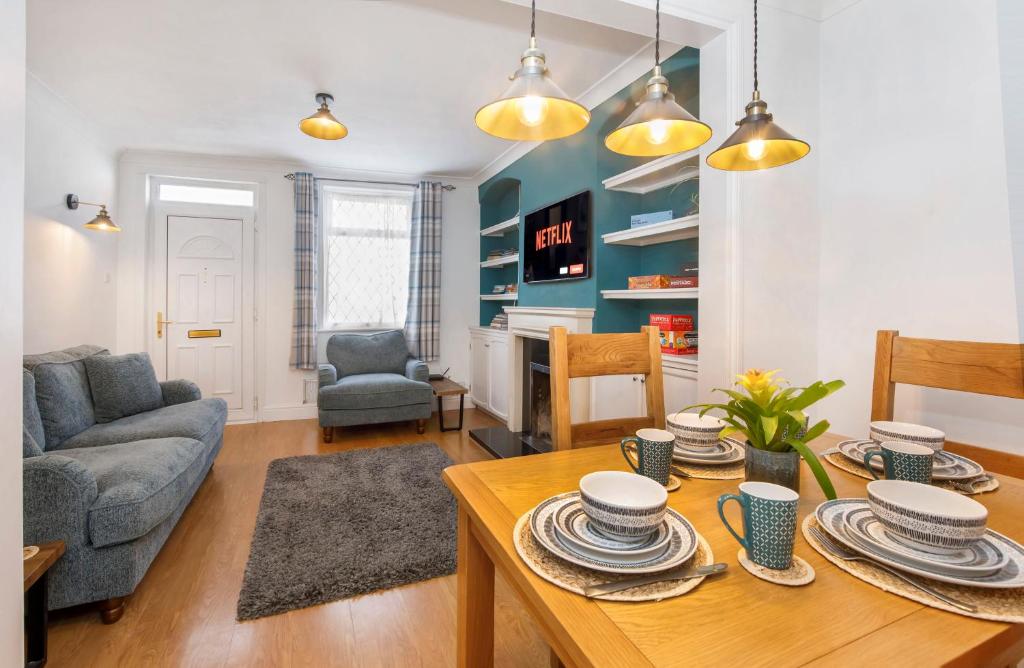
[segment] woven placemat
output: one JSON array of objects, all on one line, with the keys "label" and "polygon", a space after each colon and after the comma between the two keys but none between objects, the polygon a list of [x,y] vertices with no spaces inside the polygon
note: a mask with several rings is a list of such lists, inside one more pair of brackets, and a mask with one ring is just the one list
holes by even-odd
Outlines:
[{"label": "woven placemat", "polygon": [[712,480],[722,480],[739,479],[743,478],[745,474],[744,461],[742,460],[733,464],[722,466],[710,466],[686,463],[677,460],[673,460],[673,467],[681,470],[687,474],[692,478]]},{"label": "woven placemat", "polygon": [[[555,556],[537,542],[532,533],[529,521],[533,511],[525,513],[518,521],[513,532],[514,544],[519,555],[531,570],[543,579],[571,592],[582,595],[586,586],[618,581],[640,577],[635,575],[606,573],[575,565]],[[638,587],[627,590],[594,597],[602,600],[631,602],[656,601],[685,594],[699,585],[705,578],[700,578],[657,583]],[[697,533],[698,547],[692,558],[678,567],[695,568],[713,563],[714,559],[710,546],[701,535]]]},{"label": "woven placemat", "polygon": [[[837,468],[862,478],[870,480],[875,480],[865,467],[851,460],[839,452],[832,451],[823,454],[824,459]],[[952,481],[934,481],[932,485],[965,495],[973,495],[996,491],[1000,485],[998,479],[992,474],[990,479],[984,482],[973,486],[973,491],[966,490],[958,486]]]},{"label": "woven placemat", "polygon": [[1024,623],[1024,588],[1010,589],[988,589],[955,585],[928,579],[928,585],[950,596],[978,607],[977,613],[967,613],[926,594],[867,562],[842,560],[828,552],[810,533],[810,527],[820,527],[814,515],[810,514],[802,522],[802,532],[809,545],[837,567],[858,578],[883,590],[934,608],[970,617],[1009,623]]},{"label": "woven placemat", "polygon": [[802,586],[813,582],[815,578],[815,572],[812,566],[802,558],[794,554],[791,565],[788,569],[778,570],[765,567],[755,563],[748,558],[746,550],[741,548],[737,554],[737,559],[740,565],[751,574],[760,579],[776,584],[787,586]]}]

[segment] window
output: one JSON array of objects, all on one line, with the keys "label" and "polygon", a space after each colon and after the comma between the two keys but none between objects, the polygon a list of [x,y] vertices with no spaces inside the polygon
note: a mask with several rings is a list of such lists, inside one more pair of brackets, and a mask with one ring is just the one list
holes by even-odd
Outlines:
[{"label": "window", "polygon": [[178,202],[252,207],[254,203],[254,190],[217,187],[182,185],[162,184],[159,187],[159,200],[166,202]]},{"label": "window", "polygon": [[405,324],[408,295],[412,193],[407,191],[324,188],[322,200],[323,233],[322,276],[322,325],[323,329],[401,328]]}]

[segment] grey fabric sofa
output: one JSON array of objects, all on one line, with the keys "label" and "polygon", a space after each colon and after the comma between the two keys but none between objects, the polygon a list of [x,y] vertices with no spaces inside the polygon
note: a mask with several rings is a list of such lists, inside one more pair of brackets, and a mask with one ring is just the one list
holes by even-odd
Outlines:
[{"label": "grey fabric sofa", "polygon": [[[120,417],[120,403],[128,405],[144,400],[128,379],[120,379],[101,372],[104,364],[123,359],[95,346],[82,346],[23,358],[23,466],[24,538],[26,546],[60,539],[66,544],[66,553],[49,571],[48,605],[51,610],[100,600],[103,620],[111,624],[123,614],[125,601],[137,586],[206,475],[222,445],[227,406],[221,398],[201,399],[199,388],[189,381],[175,380],[157,383],[147,356],[130,356],[154,395],[149,398],[151,409]],[[115,402],[100,402],[101,395]],[[109,356],[99,361],[93,356]]]},{"label": "grey fabric sofa", "polygon": [[395,330],[370,335],[350,334],[335,334],[328,340],[326,352],[329,364],[319,365],[318,415],[325,442],[332,442],[334,427],[350,426],[410,420],[417,420],[417,433],[423,433],[426,421],[431,415],[432,388],[428,381],[428,366],[410,355],[403,332]]}]

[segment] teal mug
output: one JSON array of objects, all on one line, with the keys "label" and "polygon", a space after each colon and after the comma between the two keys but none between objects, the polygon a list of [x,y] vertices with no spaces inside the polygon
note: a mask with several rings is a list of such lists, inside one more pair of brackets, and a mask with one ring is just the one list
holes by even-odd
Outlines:
[{"label": "teal mug", "polygon": [[[791,567],[796,526],[799,495],[793,490],[773,483],[748,481],[739,485],[740,494],[724,494],[718,498],[718,512],[722,521],[730,532],[744,548],[749,559],[756,564],[775,570],[784,570]],[[724,516],[724,504],[731,500],[738,501],[742,510],[744,535],[740,536],[731,526]]]},{"label": "teal mug", "polygon": [[[635,435],[621,440],[620,447],[623,455],[634,472],[649,478],[663,485],[668,485],[675,440],[675,436],[670,432],[659,429],[648,428],[638,430]],[[630,455],[635,450],[636,456],[636,463]]]},{"label": "teal mug", "polygon": [[882,458],[885,479],[910,481],[931,485],[934,454],[934,449],[916,443],[897,441],[889,441],[881,443],[881,450],[868,451],[863,457],[864,465],[875,479],[881,479],[870,463],[875,456]]}]

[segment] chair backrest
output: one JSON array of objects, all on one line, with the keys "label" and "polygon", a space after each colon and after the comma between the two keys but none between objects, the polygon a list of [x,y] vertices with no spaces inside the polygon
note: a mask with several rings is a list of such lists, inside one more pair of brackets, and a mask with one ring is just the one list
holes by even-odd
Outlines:
[{"label": "chair backrest", "polygon": [[[896,330],[879,330],[877,336],[871,414],[871,420],[892,420],[894,413],[895,384],[899,383],[1020,399],[1024,399],[1024,345],[923,339],[903,337]],[[975,460],[988,470],[1024,479],[1024,457],[965,444],[947,441],[946,448]]]},{"label": "chair backrest", "polygon": [[[552,327],[549,332],[552,414],[553,418],[552,439],[556,450],[607,444],[632,435],[639,429],[647,427],[665,428],[664,394],[660,344],[657,327],[643,327],[641,333],[605,334],[569,334],[564,327]],[[629,374],[644,375],[647,416],[571,424],[570,380],[574,378]]]}]

